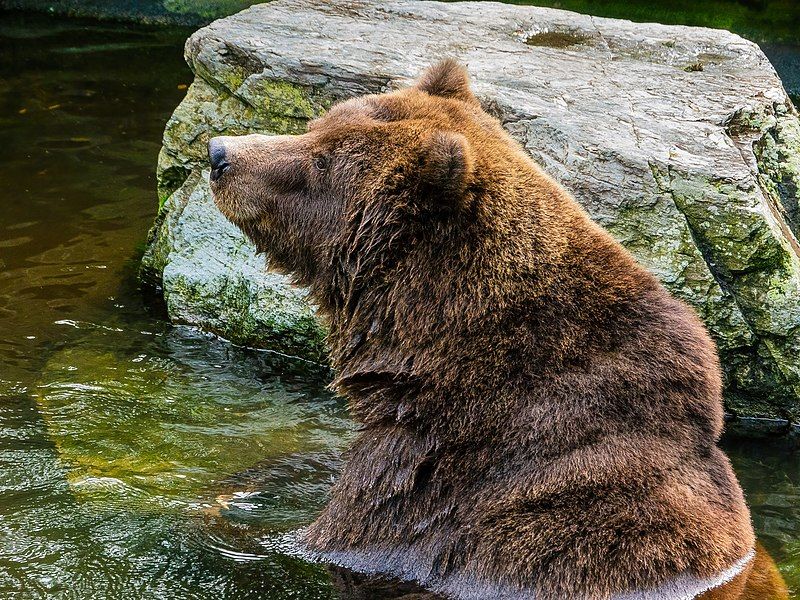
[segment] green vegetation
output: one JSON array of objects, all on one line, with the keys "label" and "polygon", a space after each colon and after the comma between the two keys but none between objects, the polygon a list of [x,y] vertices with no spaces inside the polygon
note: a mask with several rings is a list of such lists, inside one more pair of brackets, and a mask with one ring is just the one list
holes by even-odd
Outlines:
[{"label": "green vegetation", "polygon": [[253,0],[141,0],[134,2],[123,0],[0,0],[0,12],[4,9],[44,12],[56,15],[127,21],[152,24],[173,24],[197,26],[240,11],[255,3]]},{"label": "green vegetation", "polygon": [[773,42],[800,43],[800,5],[794,0],[708,0],[701,2],[694,0],[670,0],[663,2],[645,0],[503,0],[508,3],[558,8],[598,16],[627,19],[638,22],[653,22],[707,27],[730,30],[757,42]]},{"label": "green vegetation", "polygon": [[163,0],[164,9],[171,13],[197,15],[203,19],[210,20],[223,16],[238,12],[248,7],[254,3],[252,0]]}]

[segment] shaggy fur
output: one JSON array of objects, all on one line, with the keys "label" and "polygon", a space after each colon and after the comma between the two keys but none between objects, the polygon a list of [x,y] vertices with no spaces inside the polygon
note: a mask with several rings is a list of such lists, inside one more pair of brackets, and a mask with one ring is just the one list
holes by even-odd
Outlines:
[{"label": "shaggy fur", "polygon": [[755,547],[748,511],[727,457],[715,446],[722,427],[721,378],[715,347],[693,311],[674,298],[607,233],[591,221],[566,190],[545,174],[481,107],[469,89],[465,69],[448,60],[427,72],[416,86],[389,94],[363,97],[338,104],[299,136],[219,138],[231,168],[212,186],[220,210],[270,256],[271,264],[310,288],[330,326],[331,357],[338,374],[334,387],[349,399],[352,415],[362,425],[325,510],[304,534],[307,547],[345,566],[415,579],[428,587],[462,597],[608,598],[612,594],[653,588],[681,577],[708,578],[732,566]]}]

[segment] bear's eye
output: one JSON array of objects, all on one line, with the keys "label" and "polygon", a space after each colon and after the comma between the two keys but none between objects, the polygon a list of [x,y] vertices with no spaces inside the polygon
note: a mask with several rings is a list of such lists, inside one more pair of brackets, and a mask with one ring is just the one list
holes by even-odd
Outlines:
[{"label": "bear's eye", "polygon": [[313,165],[315,169],[320,172],[324,172],[328,167],[328,161],[327,157],[323,156],[318,156],[313,158]]}]

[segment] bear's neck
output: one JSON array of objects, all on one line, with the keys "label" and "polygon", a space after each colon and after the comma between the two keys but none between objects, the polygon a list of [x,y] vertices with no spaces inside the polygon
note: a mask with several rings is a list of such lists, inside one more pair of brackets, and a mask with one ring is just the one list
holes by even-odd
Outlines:
[{"label": "bear's neck", "polygon": [[[479,199],[468,222],[438,229],[432,238],[394,244],[403,251],[388,263],[377,261],[369,267],[371,277],[354,277],[348,271],[331,275],[334,285],[315,294],[330,325],[331,360],[338,374],[334,385],[339,392],[350,399],[355,418],[369,422],[387,418],[400,420],[404,411],[411,416],[418,407],[405,406],[420,396],[415,391],[435,374],[438,385],[459,361],[479,360],[477,343],[485,336],[487,345],[493,343],[489,331],[492,322],[513,313],[516,305],[532,302],[554,285],[553,274],[559,272],[556,264],[568,244],[563,235],[552,236],[551,215],[557,212],[559,223],[563,225],[565,208],[558,211],[534,203],[529,195],[514,204],[488,195]],[[347,261],[334,257],[330,263],[344,265]],[[369,257],[360,255],[362,262],[369,264]],[[576,219],[584,218],[578,209]]]}]

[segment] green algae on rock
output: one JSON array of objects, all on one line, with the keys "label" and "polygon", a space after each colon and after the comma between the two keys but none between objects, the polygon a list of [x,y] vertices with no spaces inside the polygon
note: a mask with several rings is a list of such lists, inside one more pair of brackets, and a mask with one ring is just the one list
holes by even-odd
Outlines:
[{"label": "green algae on rock", "polygon": [[321,362],[325,360],[324,331],[315,318],[314,310],[306,300],[306,292],[293,286],[282,276],[266,271],[263,258],[257,256],[251,244],[216,210],[207,185],[208,174],[195,171],[166,201],[160,210],[158,224],[151,232],[151,238],[142,261],[141,274],[143,280],[162,287],[169,316],[174,322],[200,325],[205,329],[241,345],[264,347]]},{"label": "green algae on rock", "polygon": [[[197,78],[168,125],[159,164],[160,196],[167,197],[188,174],[186,193],[201,198],[199,172],[204,168],[206,139],[211,135],[248,132],[295,133],[337,99],[381,92],[407,84],[424,67],[442,56],[455,56],[468,65],[479,98],[544,169],[571,191],[592,216],[618,239],[677,296],[695,306],[719,345],[726,382],[727,408],[734,416],[778,418],[800,423],[800,250],[797,243],[797,185],[800,172],[800,126],[797,115],[770,63],[756,45],[726,31],[610,20],[545,8],[367,0],[346,4],[280,0],[210,24],[187,40],[186,57]],[[537,32],[570,32],[581,44],[530,44]],[[220,319],[203,309],[186,321],[217,330]],[[157,227],[170,240],[168,220],[162,216]],[[155,279],[170,270],[148,269]],[[701,62],[703,69],[685,69]]]}]

